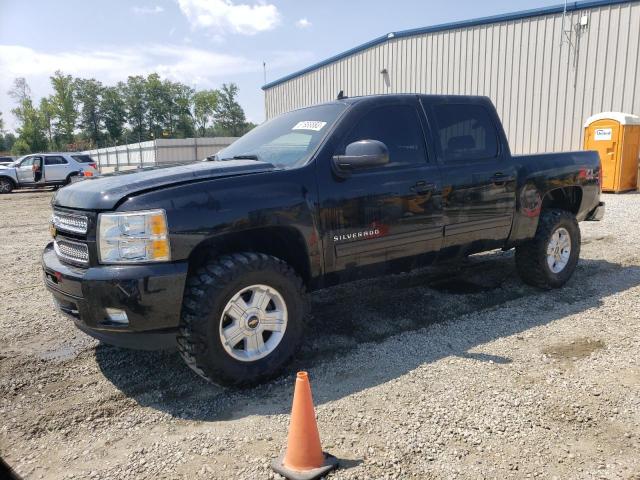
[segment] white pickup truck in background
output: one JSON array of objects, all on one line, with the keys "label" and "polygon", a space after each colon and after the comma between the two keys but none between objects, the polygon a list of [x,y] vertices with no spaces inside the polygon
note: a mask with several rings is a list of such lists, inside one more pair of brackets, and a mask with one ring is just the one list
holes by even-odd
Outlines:
[{"label": "white pickup truck in background", "polygon": [[89,155],[74,152],[70,153],[52,153],[27,155],[6,166],[0,166],[0,194],[9,193],[17,188],[28,187],[61,186],[69,184],[73,176],[95,176],[99,174],[96,163]]}]

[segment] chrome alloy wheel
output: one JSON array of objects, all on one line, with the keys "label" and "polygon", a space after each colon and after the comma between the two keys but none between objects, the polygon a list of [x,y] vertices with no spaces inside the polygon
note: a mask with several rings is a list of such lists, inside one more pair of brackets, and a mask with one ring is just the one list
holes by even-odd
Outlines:
[{"label": "chrome alloy wheel", "polygon": [[281,294],[274,288],[264,285],[253,285],[243,289],[234,295],[227,303],[223,311],[219,327],[220,340],[226,352],[236,360],[247,362],[255,361],[265,357],[274,351],[281,341],[286,330],[288,316],[285,302]]},{"label": "chrome alloy wheel", "polygon": [[12,190],[11,185],[9,180],[1,179],[0,180],[0,193],[7,193],[11,191]]},{"label": "chrome alloy wheel", "polygon": [[550,239],[547,249],[547,263],[551,271],[556,274],[561,272],[566,266],[569,261],[571,253],[571,238],[569,232],[564,228],[559,228],[554,231]]}]

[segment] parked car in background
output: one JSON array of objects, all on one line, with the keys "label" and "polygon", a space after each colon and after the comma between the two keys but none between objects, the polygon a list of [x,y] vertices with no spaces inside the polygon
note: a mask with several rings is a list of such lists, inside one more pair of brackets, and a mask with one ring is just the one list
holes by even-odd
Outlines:
[{"label": "parked car in background", "polygon": [[33,154],[27,155],[8,165],[0,166],[0,193],[9,193],[16,188],[27,187],[63,186],[71,183],[71,179],[76,176],[98,176],[97,163],[88,154],[72,153],[57,153]]},{"label": "parked car in background", "polygon": [[12,163],[16,160],[17,157],[7,156],[0,156],[0,166],[4,165],[8,165]]}]

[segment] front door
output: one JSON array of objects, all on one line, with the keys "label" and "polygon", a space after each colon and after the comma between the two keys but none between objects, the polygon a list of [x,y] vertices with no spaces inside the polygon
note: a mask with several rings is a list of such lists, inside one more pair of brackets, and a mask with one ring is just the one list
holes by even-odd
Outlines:
[{"label": "front door", "polygon": [[483,250],[506,239],[510,231],[515,205],[516,171],[506,148],[501,148],[500,133],[494,111],[481,103],[458,103],[433,101],[428,107],[437,144],[443,184],[442,203],[444,222],[444,247],[468,246],[478,241],[476,250]]},{"label": "front door", "polygon": [[602,189],[606,191],[617,191],[619,182],[619,159],[620,127],[619,123],[614,120],[608,119],[603,119],[595,122],[589,126],[586,133],[587,137],[585,142],[587,150],[594,150],[598,152],[601,161],[602,169]]},{"label": "front door", "polygon": [[32,184],[34,181],[33,170],[34,156],[30,156],[21,161],[19,165],[16,170],[17,177],[20,184]]},{"label": "front door", "polygon": [[[423,128],[424,119],[418,108],[416,97],[408,96],[404,99],[383,102],[379,99],[374,103],[363,101],[356,104],[341,123],[341,135],[337,133],[334,147],[325,157],[317,159],[319,186],[321,228],[325,250],[325,264],[327,272],[351,270],[347,276],[358,276],[358,268],[381,264],[387,265],[396,260],[417,261],[420,255],[425,260],[440,249],[443,231],[440,204],[440,179],[437,165],[428,157]],[[383,166],[355,171],[347,178],[340,178],[333,173],[331,166],[331,155],[344,155],[347,144],[361,140],[377,140],[385,144],[389,152],[389,163]]]}]

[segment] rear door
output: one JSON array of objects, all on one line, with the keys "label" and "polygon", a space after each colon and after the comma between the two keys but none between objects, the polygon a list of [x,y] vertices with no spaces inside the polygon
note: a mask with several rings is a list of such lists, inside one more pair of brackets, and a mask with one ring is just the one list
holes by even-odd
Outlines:
[{"label": "rear door", "polygon": [[[434,159],[429,156],[423,129],[424,119],[415,96],[408,96],[357,102],[340,123],[340,131],[332,136],[333,145],[324,157],[316,159],[318,168],[321,228],[325,250],[325,263],[327,271],[340,271],[414,257],[438,251],[442,241],[442,213],[440,209],[440,176]],[[347,144],[361,140],[375,140],[383,142],[389,150],[389,163],[383,166],[354,171],[349,178],[339,178],[332,172],[331,155],[344,155]]]},{"label": "rear door", "polygon": [[425,101],[435,139],[442,178],[442,204],[444,224],[444,247],[464,246],[480,241],[477,250],[488,248],[492,243],[498,243],[508,238],[515,208],[516,174],[499,120],[491,104],[481,99],[442,99],[432,98]]},{"label": "rear door", "polygon": [[47,183],[58,182],[63,182],[66,178],[68,167],[68,161],[64,157],[57,155],[51,155],[49,156],[45,156],[45,180]]}]

